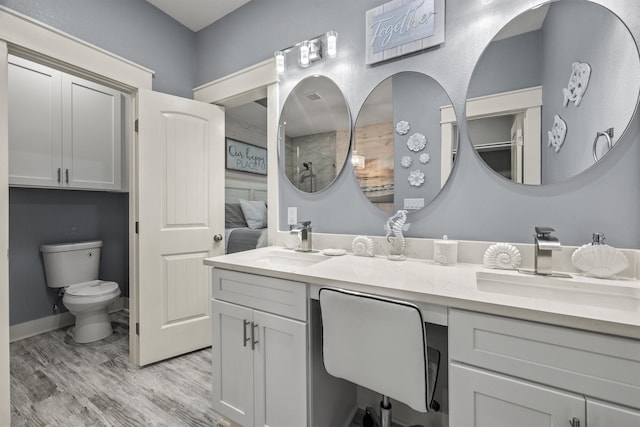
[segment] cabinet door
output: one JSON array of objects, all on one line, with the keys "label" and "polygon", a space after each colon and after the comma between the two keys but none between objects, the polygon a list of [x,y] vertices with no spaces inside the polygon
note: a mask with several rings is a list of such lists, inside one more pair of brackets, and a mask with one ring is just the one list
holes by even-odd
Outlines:
[{"label": "cabinet door", "polygon": [[484,371],[452,363],[449,372],[450,398],[450,427],[514,427],[568,426],[571,419],[576,418],[585,426],[585,401],[583,397]]},{"label": "cabinet door", "polygon": [[62,78],[63,122],[63,183],[65,187],[110,190],[120,190],[122,174],[122,94],[115,90],[72,76],[64,74]]},{"label": "cabinet door", "polygon": [[255,406],[255,426],[281,427],[292,426],[301,427],[307,425],[307,413],[306,324],[301,322],[254,310],[254,323],[257,327],[258,333],[254,356]]},{"label": "cabinet door", "polygon": [[243,426],[252,426],[254,421],[253,400],[253,353],[250,341],[245,341],[244,338],[250,338],[251,329],[252,313],[250,309],[212,299],[213,343],[213,409],[222,415],[229,418]]},{"label": "cabinet door", "polygon": [[603,402],[587,398],[587,425],[590,427],[635,427],[640,426],[640,411],[634,410]]},{"label": "cabinet door", "polygon": [[8,70],[8,87],[9,179],[10,185],[38,186],[43,187],[51,186],[56,187],[60,186],[61,148],[62,141],[61,120],[61,72],[16,57],[10,56]]}]

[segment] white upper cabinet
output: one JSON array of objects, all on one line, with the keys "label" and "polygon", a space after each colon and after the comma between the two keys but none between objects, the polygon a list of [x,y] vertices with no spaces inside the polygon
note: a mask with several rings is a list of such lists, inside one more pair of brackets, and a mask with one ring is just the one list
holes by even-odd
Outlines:
[{"label": "white upper cabinet", "polygon": [[20,58],[9,56],[9,185],[22,186],[47,187],[122,191],[122,94],[117,91]]}]

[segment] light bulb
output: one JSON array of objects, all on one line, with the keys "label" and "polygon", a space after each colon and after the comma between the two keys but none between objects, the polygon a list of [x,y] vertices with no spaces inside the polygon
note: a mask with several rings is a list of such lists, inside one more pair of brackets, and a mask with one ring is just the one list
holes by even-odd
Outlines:
[{"label": "light bulb", "polygon": [[273,54],[275,55],[276,69],[276,70],[278,74],[283,74],[285,69],[285,53],[282,51],[277,51]]},{"label": "light bulb", "polygon": [[299,65],[304,68],[308,67],[309,65],[309,43],[308,41],[304,41],[300,43],[299,50]]},{"label": "light bulb", "polygon": [[330,58],[335,58],[337,54],[337,38],[338,34],[336,31],[332,30],[326,33],[327,43],[327,57]]}]

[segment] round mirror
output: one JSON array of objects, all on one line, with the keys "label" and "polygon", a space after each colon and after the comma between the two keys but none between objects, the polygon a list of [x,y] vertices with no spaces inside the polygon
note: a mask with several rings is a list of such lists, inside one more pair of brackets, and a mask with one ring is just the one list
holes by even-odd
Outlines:
[{"label": "round mirror", "polygon": [[344,165],[348,154],[351,138],[351,120],[349,110],[343,94],[333,81],[323,76],[312,76],[304,79],[297,84],[286,99],[281,116],[279,130],[281,148],[284,158],[284,172],[292,185],[303,192],[314,193],[327,188],[338,176]]},{"label": "round mirror", "polygon": [[360,188],[369,201],[388,214],[403,208],[411,212],[421,209],[433,200],[447,181],[451,171],[453,160],[454,135],[450,132],[451,126],[440,126],[443,120],[455,123],[455,117],[450,99],[440,84],[427,75],[416,72],[401,72],[388,78],[378,85],[366,99],[357,117],[354,132],[354,144],[351,159]]},{"label": "round mirror", "polygon": [[587,1],[558,1],[537,6],[516,17],[495,36],[483,53],[472,74],[467,97],[467,125],[469,137],[476,150],[487,166],[507,179],[519,183],[537,185],[563,182],[595,164],[614,146],[629,125],[637,106],[640,89],[640,59],[635,41],[624,23],[608,9]]}]

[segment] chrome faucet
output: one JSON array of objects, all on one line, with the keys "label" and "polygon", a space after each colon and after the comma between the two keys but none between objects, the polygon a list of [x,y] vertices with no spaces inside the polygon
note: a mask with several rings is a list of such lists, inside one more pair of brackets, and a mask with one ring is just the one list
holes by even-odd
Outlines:
[{"label": "chrome faucet", "polygon": [[300,235],[300,244],[297,250],[304,252],[312,252],[312,234],[311,221],[303,221],[298,228]]},{"label": "chrome faucet", "polygon": [[561,245],[559,239],[555,236],[550,234],[556,230],[550,227],[540,227],[536,226],[535,229],[535,270],[535,274],[544,275],[552,275],[552,252],[555,251],[561,250]]}]

